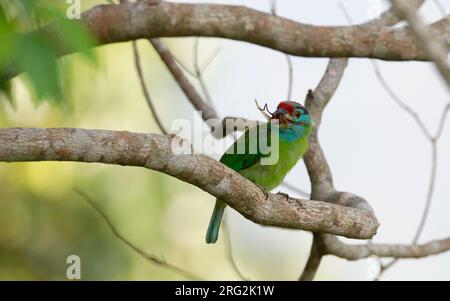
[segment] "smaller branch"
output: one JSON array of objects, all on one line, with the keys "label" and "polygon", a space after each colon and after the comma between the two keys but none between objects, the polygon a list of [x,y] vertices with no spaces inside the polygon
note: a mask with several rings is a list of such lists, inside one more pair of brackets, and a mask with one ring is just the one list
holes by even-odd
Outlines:
[{"label": "smaller branch", "polygon": [[167,135],[169,133],[163,124],[157,113],[152,100],[149,92],[146,85],[143,73],[142,68],[139,52],[138,50],[136,41],[132,41],[132,48],[133,48],[135,68],[136,68],[139,79],[143,94],[145,98],[151,113],[158,126],[162,133]]},{"label": "smaller branch", "polygon": [[207,70],[207,69],[212,63],[218,55],[220,53],[221,49],[220,47],[217,47],[205,60],[199,67],[200,72],[203,73]]},{"label": "smaller branch", "polygon": [[315,277],[317,271],[320,265],[322,257],[323,257],[324,253],[322,241],[322,236],[318,234],[313,234],[313,239],[311,247],[311,251],[304,269],[298,280],[301,281],[312,281]]},{"label": "smaller branch", "polygon": [[[395,103],[415,120],[425,137],[429,140],[432,149],[431,160],[431,168],[430,177],[425,207],[417,230],[413,240],[412,245],[416,244],[422,232],[425,225],[430,207],[431,207],[432,197],[434,190],[437,168],[437,142],[442,134],[443,130],[445,126],[446,118],[450,109],[450,103],[446,105],[442,113],[437,131],[434,137],[429,131],[417,112],[416,112],[403,101],[392,89],[384,78],[380,70],[377,61],[371,60],[376,75],[380,83],[388,94],[394,101]],[[395,264],[397,261],[396,259],[383,266],[382,264],[380,271],[380,275]]]},{"label": "smaller branch", "polygon": [[418,227],[415,235],[412,242],[413,245],[416,245],[424,228],[426,222],[433,198],[434,189],[435,185],[437,169],[437,147],[436,143],[431,143],[432,150],[431,151],[431,168],[429,182],[427,195],[424,210]]},{"label": "smaller branch", "polygon": [[293,67],[292,58],[288,55],[286,53],[286,58],[288,69],[288,85],[287,100],[290,100],[292,96],[293,82],[294,81],[293,76],[294,78]]},{"label": "smaller branch", "polygon": [[432,139],[435,141],[439,140],[443,132],[446,122],[448,114],[450,111],[450,103],[448,103],[444,109],[442,113],[438,127],[438,129],[435,135]]},{"label": "smaller branch", "polygon": [[[380,70],[378,62],[374,60],[370,60],[371,63],[378,81],[386,92],[397,105],[414,119],[425,136],[429,139],[431,138],[431,135],[427,128],[425,124],[417,113],[410,107],[398,96],[394,90],[388,83],[385,79]],[[350,25],[354,23],[345,5],[341,2],[339,2],[338,5]],[[392,17],[397,15],[395,15],[392,9],[385,13],[390,15],[393,20],[389,21],[389,25],[393,24],[400,19]],[[414,9],[416,10],[422,5],[423,1],[414,1],[416,2],[411,4],[414,5]]]},{"label": "smaller branch", "polygon": [[226,250],[227,256],[235,272],[239,277],[242,280],[247,281],[251,281],[251,279],[247,277],[243,274],[234,258],[234,255],[232,246],[231,233],[229,229],[228,221],[228,217],[222,221],[225,237]]},{"label": "smaller branch", "polygon": [[[416,245],[390,244],[367,244],[351,245],[341,242],[337,237],[329,235],[325,235],[325,255],[332,255],[349,260],[357,260],[366,258],[372,256],[402,258],[421,258],[445,252],[450,250],[450,237],[444,239],[431,241],[427,243]],[[384,270],[389,265],[388,264],[384,266]]]},{"label": "smaller branch", "polygon": [[153,255],[147,253],[135,245],[127,239],[120,233],[111,220],[102,209],[88,194],[77,188],[74,188],[74,191],[84,200],[93,207],[95,211],[99,214],[109,227],[115,236],[124,243],[130,248],[145,259],[151,262],[169,269],[189,279],[200,281],[204,279],[188,271],[178,267],[159,258]]},{"label": "smaller branch", "polygon": [[191,70],[191,68],[184,63],[181,59],[179,59],[176,55],[172,54],[172,55],[174,59],[177,63],[182,69],[193,77],[196,77],[195,71]]},{"label": "smaller branch", "polygon": [[[382,75],[377,62],[372,60],[372,62],[377,77],[382,86],[395,102],[408,114],[415,120],[424,135],[430,143],[431,147],[431,170],[425,206],[420,222],[413,239],[412,244],[416,244],[424,228],[432,202],[437,171],[437,165],[438,147],[437,143],[443,132],[447,118],[448,113],[450,110],[450,103],[448,103],[442,112],[437,131],[434,137],[427,128],[422,120],[417,113],[402,100],[397,95],[389,85]],[[388,263],[380,265],[380,271],[377,277],[378,280],[382,275],[385,272],[390,268],[395,265],[398,259],[394,259]]]},{"label": "smaller branch", "polygon": [[[212,104],[212,99],[208,90],[205,82],[203,76],[203,74],[206,70],[211,64],[220,52],[220,48],[218,47],[210,54],[202,64],[199,64],[198,55],[199,42],[199,38],[197,37],[194,44],[193,59],[193,66],[194,64],[193,70],[186,64],[180,59],[172,53],[171,54],[176,63],[186,72],[196,79],[197,79],[199,83],[203,93],[208,103]],[[172,67],[168,66],[169,70]]]},{"label": "smaller branch", "polygon": [[384,273],[393,266],[400,260],[399,258],[395,258],[393,259],[387,263],[382,263],[381,259],[379,262],[380,266],[380,269],[378,274],[375,278],[375,280],[380,280]]},{"label": "smaller branch", "polygon": [[275,0],[270,0],[270,11],[272,15],[276,16],[277,6],[277,1]]},{"label": "smaller branch", "polygon": [[[205,82],[203,77],[203,73],[202,69],[199,65],[199,38],[197,37],[194,44],[194,66],[195,76],[197,79],[200,85],[203,94],[207,102],[211,104],[212,102],[211,96]],[[215,57],[217,54],[210,58],[210,60],[207,65],[204,65],[205,70],[206,69]],[[214,53],[218,53],[217,51]]]},{"label": "smaller branch", "polygon": [[[348,11],[346,6],[340,0],[337,5],[343,14],[345,18],[349,24],[353,24],[354,22],[351,16]],[[374,20],[370,21],[373,22],[373,21]]]}]

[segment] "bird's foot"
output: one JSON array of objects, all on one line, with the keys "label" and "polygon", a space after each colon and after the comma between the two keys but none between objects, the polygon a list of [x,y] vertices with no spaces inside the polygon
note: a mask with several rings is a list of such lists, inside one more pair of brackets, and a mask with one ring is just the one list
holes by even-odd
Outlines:
[{"label": "bird's foot", "polygon": [[262,187],[258,185],[257,185],[260,189],[264,195],[266,201],[269,197],[269,195],[267,191]]},{"label": "bird's foot", "polygon": [[289,200],[289,195],[285,193],[281,192],[277,192],[277,195],[280,195],[286,198],[286,200]]}]

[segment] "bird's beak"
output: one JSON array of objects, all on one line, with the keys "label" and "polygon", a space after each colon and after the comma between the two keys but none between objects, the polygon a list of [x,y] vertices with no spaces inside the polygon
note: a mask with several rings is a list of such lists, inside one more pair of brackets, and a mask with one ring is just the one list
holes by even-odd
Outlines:
[{"label": "bird's beak", "polygon": [[272,114],[272,115],[271,119],[275,119],[279,121],[280,124],[292,122],[290,121],[293,121],[292,115],[291,117],[286,110],[282,108],[278,109]]}]

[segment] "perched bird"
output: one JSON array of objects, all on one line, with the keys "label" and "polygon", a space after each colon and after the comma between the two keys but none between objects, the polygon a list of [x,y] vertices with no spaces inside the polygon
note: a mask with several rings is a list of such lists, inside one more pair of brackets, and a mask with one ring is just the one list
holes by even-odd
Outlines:
[{"label": "perched bird", "polygon": [[[266,191],[269,191],[280,185],[286,175],[303,155],[308,147],[308,137],[311,132],[312,123],[310,115],[306,108],[299,103],[292,101],[284,101],[280,102],[275,112],[266,115],[269,119],[267,123],[262,123],[253,128],[248,129],[225,153],[221,158],[220,162],[239,173]],[[224,211],[227,205],[221,200],[217,198],[207,231],[206,238],[206,243],[215,243],[218,238],[219,229]],[[262,159],[275,154],[262,151],[264,145],[268,145],[271,151],[278,151],[278,160],[272,164],[262,164]],[[273,139],[271,133],[278,133],[278,149],[271,144]],[[245,145],[245,151],[239,151],[239,145]],[[258,147],[251,147],[252,141],[256,141]]]}]

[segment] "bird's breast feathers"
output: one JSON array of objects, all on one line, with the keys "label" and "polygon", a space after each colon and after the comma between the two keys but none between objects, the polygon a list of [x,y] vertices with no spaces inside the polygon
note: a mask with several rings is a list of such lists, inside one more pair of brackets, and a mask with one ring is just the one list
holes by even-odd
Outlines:
[{"label": "bird's breast feathers", "polygon": [[[308,146],[307,137],[303,139],[298,139],[294,141],[287,141],[280,139],[278,148],[272,148],[270,155],[277,157],[273,164],[261,164],[261,160],[252,166],[238,172],[251,181],[267,190],[271,190],[278,186],[284,179],[286,175],[296,164],[306,151]],[[279,152],[277,154],[272,152]]]}]

